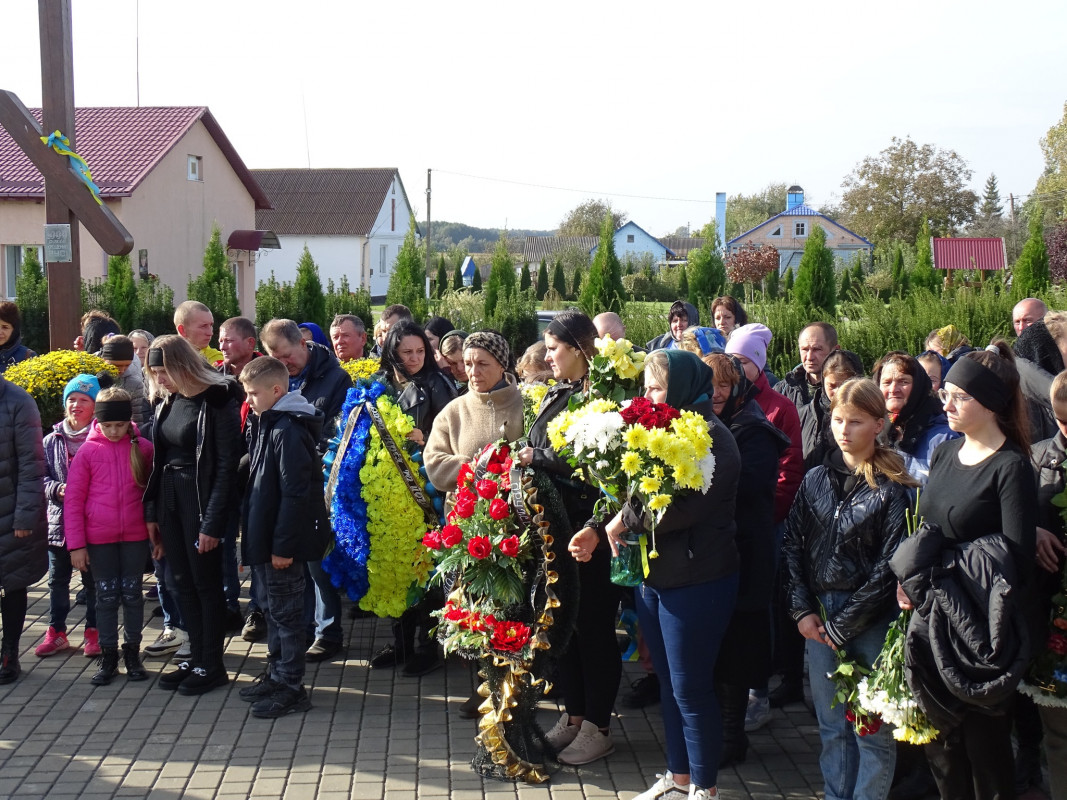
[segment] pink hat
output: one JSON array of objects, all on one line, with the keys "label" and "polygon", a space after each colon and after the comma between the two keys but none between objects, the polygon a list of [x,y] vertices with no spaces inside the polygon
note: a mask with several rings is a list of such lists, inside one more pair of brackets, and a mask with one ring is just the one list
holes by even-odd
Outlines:
[{"label": "pink hat", "polygon": [[768,348],[770,342],[772,338],[772,332],[764,325],[757,323],[750,323],[734,329],[731,333],[725,349],[726,354],[743,356],[755,364],[758,369],[762,371],[766,365]]}]

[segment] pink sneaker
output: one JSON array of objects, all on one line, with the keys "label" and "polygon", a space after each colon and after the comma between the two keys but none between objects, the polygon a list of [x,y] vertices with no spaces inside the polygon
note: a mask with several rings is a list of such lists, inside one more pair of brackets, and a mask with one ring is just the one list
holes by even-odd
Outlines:
[{"label": "pink sneaker", "polygon": [[98,631],[94,628],[86,628],[84,632],[84,639],[82,645],[84,655],[88,658],[92,658],[101,656],[102,652],[98,639]]},{"label": "pink sneaker", "polygon": [[39,657],[45,657],[67,649],[71,646],[65,633],[56,631],[54,627],[49,626],[44,639],[35,649],[35,655]]}]

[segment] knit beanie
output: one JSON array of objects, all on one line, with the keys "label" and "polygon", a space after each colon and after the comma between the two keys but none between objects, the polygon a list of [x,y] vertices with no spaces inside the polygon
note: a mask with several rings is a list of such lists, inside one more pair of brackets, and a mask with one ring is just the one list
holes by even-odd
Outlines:
[{"label": "knit beanie", "polygon": [[766,364],[768,347],[772,337],[772,332],[764,325],[757,323],[751,323],[738,327],[732,331],[725,348],[726,354],[744,356],[762,371]]},{"label": "knit beanie", "polygon": [[75,393],[81,393],[86,395],[95,401],[101,387],[97,377],[89,374],[79,374],[73,378],[66,384],[63,394],[63,404],[65,404],[70,394]]}]

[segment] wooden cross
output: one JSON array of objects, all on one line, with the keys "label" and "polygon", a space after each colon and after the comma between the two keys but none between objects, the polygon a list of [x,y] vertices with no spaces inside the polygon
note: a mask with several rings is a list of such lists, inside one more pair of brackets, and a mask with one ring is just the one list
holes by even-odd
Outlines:
[{"label": "wooden cross", "polygon": [[50,334],[50,349],[69,349],[80,332],[78,325],[81,314],[81,285],[78,226],[79,220],[107,254],[122,255],[132,252],[134,239],[107,206],[98,203],[65,156],[57,154],[41,140],[41,136],[59,130],[69,138],[70,148],[75,151],[75,111],[73,91],[73,56],[70,0],[38,0],[42,71],[42,127],[13,92],[0,90],[0,123],[44,177],[46,222],[50,224],[69,224],[71,229],[71,262],[48,264],[48,291]]}]

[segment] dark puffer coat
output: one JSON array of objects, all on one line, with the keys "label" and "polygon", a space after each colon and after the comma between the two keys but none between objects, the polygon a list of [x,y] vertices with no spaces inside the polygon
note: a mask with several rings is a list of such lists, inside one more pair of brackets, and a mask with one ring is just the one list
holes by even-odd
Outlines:
[{"label": "dark puffer coat", "polygon": [[802,365],[798,365],[786,374],[783,379],[774,385],[773,390],[785,396],[794,403],[798,410],[812,401],[816,392],[821,386],[814,386],[808,382],[807,374]]},{"label": "dark puffer coat", "polygon": [[337,422],[348,390],[352,385],[351,378],[339,364],[333,353],[327,348],[309,341],[307,345],[309,353],[306,379],[300,391],[303,397],[317,409],[323,412],[325,420],[318,444],[319,453],[324,453],[327,441],[335,434]]},{"label": "dark puffer coat", "polygon": [[435,368],[429,368],[419,374],[403,388],[398,397],[398,406],[413,419],[416,426],[423,434],[428,440],[435,418],[445,406],[459,395],[453,381]]},{"label": "dark puffer coat", "polygon": [[[15,590],[27,588],[43,576],[47,568],[47,537],[46,504],[43,479],[45,468],[41,422],[37,405],[29,394],[0,376],[0,589]],[[15,530],[32,530],[31,536],[17,539]]]},{"label": "dark puffer coat", "polygon": [[834,644],[841,646],[892,611],[895,604],[895,582],[889,567],[889,560],[906,534],[906,513],[911,503],[908,489],[879,475],[877,489],[870,488],[864,479],[851,475],[838,452],[827,458],[830,463],[816,467],[805,476],[787,521],[783,550],[789,577],[788,597],[790,614],[796,622],[809,614],[820,614],[819,594],[831,591],[845,591],[853,593],[847,604],[825,622],[825,628]]},{"label": "dark puffer coat", "polygon": [[925,525],[901,544],[890,565],[915,608],[908,630],[905,651],[908,682],[918,702],[934,726],[946,733],[960,723],[967,708],[977,706],[991,713],[1002,713],[1010,709],[1015,690],[1028,667],[1029,649],[1028,621],[1016,588],[1015,562],[1005,536],[993,533],[966,543],[948,539],[937,525]]},{"label": "dark puffer coat", "polygon": [[288,393],[261,416],[249,416],[251,434],[250,471],[243,506],[242,562],[251,565],[270,563],[272,555],[308,562],[321,560],[331,534],[324,499],[317,447],[324,416],[297,393]]}]

